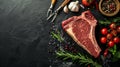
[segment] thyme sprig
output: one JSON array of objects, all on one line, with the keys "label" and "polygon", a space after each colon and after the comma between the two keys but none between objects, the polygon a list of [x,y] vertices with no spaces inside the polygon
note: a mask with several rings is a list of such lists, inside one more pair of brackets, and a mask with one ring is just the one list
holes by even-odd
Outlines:
[{"label": "thyme sprig", "polygon": [[60,59],[66,60],[70,59],[74,62],[79,62],[77,63],[84,64],[86,67],[86,65],[91,64],[95,67],[103,67],[101,65],[94,61],[92,60],[94,59],[90,58],[87,56],[80,53],[75,54],[62,50],[60,50],[56,52],[57,57],[62,58]]}]

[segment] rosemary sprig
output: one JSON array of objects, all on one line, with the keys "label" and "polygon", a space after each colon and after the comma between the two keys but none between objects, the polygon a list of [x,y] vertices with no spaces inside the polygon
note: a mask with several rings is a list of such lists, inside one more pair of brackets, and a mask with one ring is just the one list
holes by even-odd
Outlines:
[{"label": "rosemary sprig", "polygon": [[52,38],[56,39],[60,42],[64,41],[64,40],[61,35],[59,31],[58,30],[55,34],[55,32],[51,32]]},{"label": "rosemary sprig", "polygon": [[70,59],[74,62],[77,62],[81,64],[85,64],[85,66],[89,64],[91,64],[95,67],[103,67],[101,65],[94,61],[90,58],[80,53],[75,54],[71,53],[68,52],[63,50],[60,50],[56,52],[57,57],[62,58],[60,59],[66,60]]}]

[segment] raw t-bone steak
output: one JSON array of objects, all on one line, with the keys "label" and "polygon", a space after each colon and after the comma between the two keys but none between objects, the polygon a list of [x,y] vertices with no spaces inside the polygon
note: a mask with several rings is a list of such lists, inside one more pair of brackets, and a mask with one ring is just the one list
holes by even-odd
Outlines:
[{"label": "raw t-bone steak", "polygon": [[96,41],[95,34],[95,29],[97,22],[97,21],[94,17],[90,11],[86,11],[84,12],[79,16],[74,16],[62,22],[62,26],[65,31],[69,34],[76,43],[88,52],[88,53],[96,58],[98,57],[101,51],[101,50]]}]

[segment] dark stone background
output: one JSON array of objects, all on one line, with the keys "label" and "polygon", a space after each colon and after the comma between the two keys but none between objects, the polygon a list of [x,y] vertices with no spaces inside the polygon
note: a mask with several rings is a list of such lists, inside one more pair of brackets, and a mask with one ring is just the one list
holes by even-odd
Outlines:
[{"label": "dark stone background", "polygon": [[[50,1],[52,0],[0,0],[0,67],[49,67],[52,65],[53,65],[52,67],[72,67],[71,64],[72,63],[58,63],[50,62],[49,60],[50,58],[48,52],[48,44],[50,37],[49,38],[49,33],[51,25],[46,19],[46,13],[50,5]],[[61,11],[61,15],[60,13],[55,21],[59,25],[62,20],[64,20],[69,17],[75,15],[79,15],[81,14],[70,13],[71,14],[66,14],[62,12]],[[93,12],[92,13],[97,17],[95,18],[103,19],[99,13],[100,12],[95,11]],[[58,6],[63,0],[60,0],[55,7],[55,10]],[[77,67],[79,66],[73,65],[73,67]],[[80,13],[83,11],[81,9]],[[52,59],[54,59],[53,57]]]},{"label": "dark stone background", "polygon": [[0,0],[0,67],[48,67],[49,65],[47,51],[47,47],[49,39],[49,31],[50,27],[48,22],[46,20],[46,12],[49,7],[50,3],[50,0]]}]

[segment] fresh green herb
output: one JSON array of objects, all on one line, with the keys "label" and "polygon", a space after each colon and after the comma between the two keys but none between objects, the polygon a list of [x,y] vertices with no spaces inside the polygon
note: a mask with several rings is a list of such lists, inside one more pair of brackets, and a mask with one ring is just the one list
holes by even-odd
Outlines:
[{"label": "fresh green herb", "polygon": [[59,31],[58,30],[55,34],[55,32],[51,32],[52,38],[56,39],[60,42],[64,41],[64,40],[61,35]]},{"label": "fresh green herb", "polygon": [[110,48],[109,50],[112,54],[113,56],[112,61],[114,62],[119,60],[120,58],[120,51],[117,51],[117,48],[115,44],[114,47]]},{"label": "fresh green herb", "polygon": [[116,17],[116,18],[111,19],[99,20],[99,24],[106,25],[111,24],[111,22],[118,22],[119,24],[120,20],[120,17]]},{"label": "fresh green herb", "polygon": [[107,20],[103,21],[104,20],[99,20],[99,24],[103,25],[107,25],[111,23],[111,22]]},{"label": "fresh green herb", "polygon": [[[120,22],[120,17],[117,17],[113,19],[113,22]],[[111,21],[112,21],[112,20],[111,19]]]},{"label": "fresh green herb", "polygon": [[117,51],[113,56],[112,61],[114,62],[120,60],[120,51]]},{"label": "fresh green herb", "polygon": [[71,53],[68,52],[63,50],[60,50],[56,52],[57,57],[62,58],[60,59],[66,60],[70,59],[74,62],[76,62],[76,61],[81,64],[85,64],[86,65],[91,64],[95,67],[103,67],[101,65],[94,61],[90,58],[80,53],[75,54]]},{"label": "fresh green herb", "polygon": [[113,47],[108,50],[111,52],[114,56],[117,50],[116,45],[113,46]]}]

